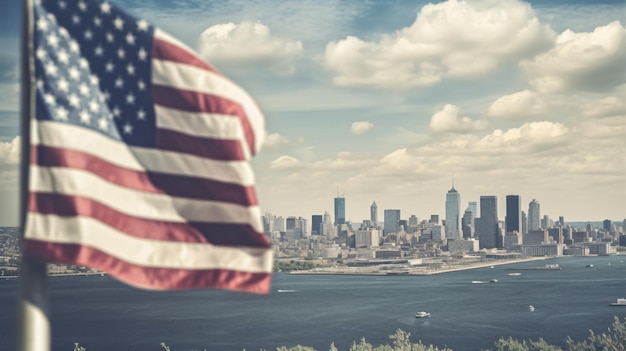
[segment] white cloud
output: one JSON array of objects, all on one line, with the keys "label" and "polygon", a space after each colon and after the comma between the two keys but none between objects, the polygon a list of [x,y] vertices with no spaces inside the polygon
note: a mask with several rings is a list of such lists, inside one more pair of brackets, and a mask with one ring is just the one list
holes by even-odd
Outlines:
[{"label": "white cloud", "polygon": [[20,136],[16,136],[11,142],[0,142],[0,166],[9,165],[15,165],[19,164],[20,160],[21,138]]},{"label": "white cloud", "polygon": [[519,92],[503,96],[499,98],[491,104],[487,111],[487,115],[494,118],[511,119],[515,119],[542,115],[548,111],[548,105],[541,95],[528,90],[524,90]]},{"label": "white cloud", "polygon": [[487,126],[487,122],[479,120],[475,121],[468,117],[459,117],[460,108],[454,105],[446,104],[442,109],[434,113],[430,122],[430,128],[436,133],[443,133],[447,132],[458,133],[463,133],[485,129]]},{"label": "white cloud", "polygon": [[607,97],[590,102],[582,104],[580,108],[582,115],[588,117],[601,117],[621,115],[626,115],[626,102],[624,98],[620,98],[613,96]]},{"label": "white cloud", "polygon": [[506,149],[510,150],[516,148],[524,148],[524,150],[531,150],[543,148],[546,145],[553,145],[556,143],[561,142],[569,130],[564,124],[547,121],[535,122],[527,123],[518,128],[512,128],[506,131],[496,130],[491,134],[484,137],[476,144],[476,147],[485,151],[493,150],[495,152],[502,152]]},{"label": "white cloud", "polygon": [[523,62],[522,66],[531,78],[530,83],[541,92],[563,92],[579,90],[586,91],[600,91],[610,89],[626,82],[626,30],[620,22],[616,21],[604,26],[599,26],[592,32],[576,33],[568,29],[559,35],[555,45],[550,51],[539,55],[527,62]]},{"label": "white cloud", "polygon": [[264,147],[266,147],[270,149],[277,149],[279,146],[288,142],[287,138],[277,133],[273,133],[266,135],[266,136],[264,140]]},{"label": "white cloud", "polygon": [[293,157],[287,155],[283,155],[271,162],[270,167],[270,168],[277,169],[286,169],[299,167],[301,166],[301,162],[297,159]]},{"label": "white cloud", "polygon": [[361,135],[367,132],[373,128],[374,128],[374,124],[370,122],[364,121],[360,121],[352,123],[351,127],[351,131],[352,133],[357,135]]},{"label": "white cloud", "polygon": [[552,45],[555,34],[549,27],[540,23],[529,4],[516,0],[494,1],[462,1],[451,0],[436,4],[428,4],[422,8],[413,24],[392,34],[385,35],[379,42],[367,42],[353,36],[327,45],[325,55],[326,67],[335,72],[334,83],[338,85],[351,86],[355,85],[400,88],[429,86],[437,83],[446,77],[475,77],[489,72],[503,62],[514,61],[539,53]]},{"label": "white cloud", "polygon": [[256,70],[260,67],[268,67],[278,74],[285,75],[292,74],[295,70],[293,62],[303,53],[302,42],[271,35],[270,29],[262,23],[242,22],[238,24],[231,23],[215,25],[208,28],[200,36],[199,50],[202,57],[217,66],[223,65],[254,66]]}]

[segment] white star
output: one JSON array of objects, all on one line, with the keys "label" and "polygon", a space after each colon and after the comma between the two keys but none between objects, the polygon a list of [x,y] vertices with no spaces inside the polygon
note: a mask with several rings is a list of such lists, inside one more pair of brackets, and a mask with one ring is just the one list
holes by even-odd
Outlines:
[{"label": "white star", "polygon": [[69,76],[70,78],[74,80],[79,80],[80,78],[80,70],[78,69],[74,66],[73,66],[68,69]]},{"label": "white star", "polygon": [[58,61],[62,63],[67,64],[69,63],[69,56],[67,52],[65,50],[61,49],[62,50],[59,50],[57,54],[58,58]]},{"label": "white star", "polygon": [[142,19],[143,20],[138,21],[137,24],[138,30],[143,31],[147,31],[148,27],[148,22]]},{"label": "white star", "polygon": [[98,56],[102,56],[104,51],[105,50],[101,47],[103,46],[98,45],[94,50],[95,55]]},{"label": "white star", "polygon": [[144,120],[146,117],[146,112],[141,109],[137,112],[137,119],[140,120]]},{"label": "white star", "polygon": [[108,101],[110,98],[110,94],[109,92],[105,90],[102,94],[102,98],[104,101]]},{"label": "white star", "polygon": [[144,90],[145,88],[145,83],[141,80],[139,80],[137,84],[138,84],[139,91],[140,90]]},{"label": "white star", "polygon": [[134,104],[135,100],[135,96],[131,93],[130,93],[126,96],[126,100],[127,104]]},{"label": "white star", "polygon": [[109,14],[111,9],[111,5],[107,2],[106,1],[101,4],[100,3],[100,8],[102,13]]},{"label": "white star", "polygon": [[36,81],[36,85],[38,89],[42,89],[44,85],[44,84],[42,79],[37,79]]},{"label": "white star", "polygon": [[120,77],[118,77],[115,81],[115,87],[120,88],[122,88],[124,83],[123,79]]},{"label": "white star", "polygon": [[94,112],[94,113],[98,112],[100,104],[96,101],[98,100],[91,100],[89,104],[89,107],[90,111]]},{"label": "white star", "polygon": [[81,94],[81,95],[88,96],[89,96],[90,90],[87,84],[83,83],[82,82],[79,86],[79,90]]},{"label": "white star", "polygon": [[78,53],[80,50],[78,43],[74,40],[72,39],[69,44],[70,48],[70,51],[73,52]]},{"label": "white star", "polygon": [[114,35],[112,33],[108,32],[106,34],[107,41],[112,42],[114,41]]},{"label": "white star", "polygon": [[98,17],[94,17],[94,22],[95,26],[100,27],[102,23],[102,20]]},{"label": "white star", "polygon": [[131,34],[133,33],[128,33],[126,37],[126,40],[129,45],[134,45],[135,43],[135,36]]},{"label": "white star", "polygon": [[64,92],[68,92],[69,90],[69,84],[65,78],[63,77],[62,77],[57,81],[57,85],[58,89]]},{"label": "white star", "polygon": [[100,129],[106,131],[108,128],[108,121],[105,117],[101,117],[98,121],[98,125]]},{"label": "white star", "polygon": [[87,69],[89,69],[89,62],[84,58],[80,58],[79,60],[79,64],[80,68]]},{"label": "white star", "polygon": [[49,21],[54,24],[56,23],[56,18],[53,13],[49,13],[46,15]]},{"label": "white star", "polygon": [[85,2],[81,0],[80,2],[79,0],[78,6],[81,11],[86,11],[87,7],[87,6]]},{"label": "white star", "polygon": [[81,122],[85,124],[90,124],[91,122],[91,117],[87,110],[82,110],[79,115],[80,119]]},{"label": "white star", "polygon": [[144,59],[145,61],[147,57],[147,53],[145,49],[143,48],[141,48],[138,53],[138,55],[139,59],[143,61]]},{"label": "white star", "polygon": [[95,86],[98,86],[99,82],[99,78],[98,77],[94,75],[90,75],[89,80],[90,78],[90,83]]},{"label": "white star", "polygon": [[69,32],[63,27],[60,27],[59,30],[58,30],[61,35],[62,36],[66,38],[70,37],[69,36]]},{"label": "white star", "polygon": [[88,30],[85,30],[84,34],[84,38],[87,40],[91,40],[93,38],[93,34],[91,30],[87,29]]},{"label": "white star", "polygon": [[77,108],[80,106],[80,99],[77,95],[72,93],[68,97],[69,104],[74,107]]},{"label": "white star", "polygon": [[115,18],[114,23],[115,28],[119,30],[122,30],[124,25],[124,22],[119,16]]},{"label": "white star", "polygon": [[43,60],[46,56],[46,51],[44,49],[40,48],[36,50],[36,56],[38,59]]},{"label": "white star", "polygon": [[112,72],[114,71],[114,67],[115,67],[113,63],[109,61],[105,66],[105,70],[108,72]]},{"label": "white star", "polygon": [[125,55],[125,51],[121,48],[119,48],[117,53],[119,58],[122,59],[124,59]]},{"label": "white star", "polygon": [[45,93],[47,94],[44,94],[44,101],[49,105],[56,105],[56,101],[55,96],[49,93]]},{"label": "white star", "polygon": [[52,76],[56,76],[58,72],[58,69],[56,65],[51,61],[46,64],[45,69],[46,74],[48,74]]},{"label": "white star", "polygon": [[64,107],[60,106],[56,109],[55,113],[56,111],[55,115],[56,119],[63,121],[67,121],[68,119],[68,112]]},{"label": "white star", "polygon": [[135,67],[131,64],[130,63],[127,67],[127,71],[129,75],[134,75],[135,71]]},{"label": "white star", "polygon": [[47,36],[47,40],[48,44],[54,48],[55,48],[58,46],[59,40],[55,33],[51,33]]},{"label": "white star", "polygon": [[78,15],[73,15],[72,18],[72,22],[75,24],[80,24],[81,19],[80,18]]},{"label": "white star", "polygon": [[124,127],[124,133],[127,134],[132,134],[133,128],[131,124],[127,122],[124,126],[123,129]]},{"label": "white star", "polygon": [[112,113],[114,117],[119,117],[120,113],[121,113],[119,108],[117,106],[113,108]]},{"label": "white star", "polygon": [[64,1],[59,1],[58,4],[59,8],[64,9],[66,8],[66,2]]},{"label": "white star", "polygon": [[47,31],[48,29],[48,22],[44,19],[46,18],[40,17],[37,21],[37,28],[42,31]]}]

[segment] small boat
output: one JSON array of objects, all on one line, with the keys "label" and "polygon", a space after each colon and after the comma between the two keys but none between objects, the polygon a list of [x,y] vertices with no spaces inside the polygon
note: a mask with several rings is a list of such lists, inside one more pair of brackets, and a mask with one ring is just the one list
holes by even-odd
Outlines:
[{"label": "small boat", "polygon": [[495,279],[491,279],[490,282],[493,283],[497,283],[498,281],[498,280],[494,278]]},{"label": "small boat", "polygon": [[587,265],[586,266],[586,267],[591,268],[595,267],[594,266],[593,264],[589,264]]},{"label": "small boat", "polygon": [[512,273],[507,273],[507,276],[519,276],[522,274],[518,272],[514,272]]},{"label": "small boat", "polygon": [[484,281],[475,280],[471,282],[473,283],[471,284],[482,284],[486,282]]},{"label": "small boat", "polygon": [[277,290],[277,292],[282,293],[293,293],[297,291],[295,290],[288,290],[281,289]]},{"label": "small boat", "polygon": [[626,306],[626,298],[618,298],[616,302],[612,303],[609,304],[612,306]]},{"label": "small boat", "polygon": [[534,312],[535,311],[535,307],[533,305],[529,305],[529,310],[530,312]]},{"label": "small boat", "polygon": [[430,317],[431,314],[427,312],[421,311],[420,312],[416,312],[418,313],[414,316],[417,318],[425,318]]},{"label": "small boat", "polygon": [[489,267],[492,269],[494,269],[496,267],[492,265],[492,266]]}]

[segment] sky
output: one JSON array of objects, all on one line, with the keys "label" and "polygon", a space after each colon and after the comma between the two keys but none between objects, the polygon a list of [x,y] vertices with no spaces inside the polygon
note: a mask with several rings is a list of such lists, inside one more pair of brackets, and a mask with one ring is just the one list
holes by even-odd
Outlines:
[{"label": "sky", "polygon": [[[253,96],[265,114],[267,132],[262,151],[252,160],[261,210],[285,217],[333,213],[333,198],[339,194],[346,198],[346,218],[356,223],[369,218],[370,205],[376,200],[380,214],[385,209],[401,209],[403,219],[413,215],[426,220],[432,213],[444,217],[446,192],[454,185],[461,195],[461,211],[482,195],[497,195],[501,220],[505,214],[505,195],[520,195],[524,211],[533,198],[541,203],[541,214],[572,221],[623,220],[626,216],[626,11],[625,1],[487,0],[433,2],[397,0],[350,1],[346,0],[224,0],[216,1],[122,0],[113,2],[180,39]],[[0,227],[17,225],[19,162],[19,68],[20,2],[0,0]]]}]

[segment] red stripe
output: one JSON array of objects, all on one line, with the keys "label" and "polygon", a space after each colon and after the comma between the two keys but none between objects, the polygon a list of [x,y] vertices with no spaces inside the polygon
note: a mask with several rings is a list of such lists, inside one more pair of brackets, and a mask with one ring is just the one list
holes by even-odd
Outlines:
[{"label": "red stripe", "polygon": [[[253,130],[245,114],[243,107],[238,103],[226,98],[214,95],[179,89],[158,85],[152,85],[152,93],[155,104],[174,109],[190,112],[203,112],[227,115],[223,118],[235,117],[239,119],[242,126],[247,144],[251,154],[255,154],[254,141],[255,139]],[[159,142],[161,141],[157,140],[157,147],[160,147]]]},{"label": "red stripe", "polygon": [[57,215],[63,217],[71,217],[75,216],[90,217],[119,231],[135,237],[156,240],[201,243],[210,243],[217,246],[252,247],[269,248],[270,245],[265,235],[254,230],[249,224],[235,223],[223,223],[197,222],[185,223],[146,219],[128,215],[89,198],[68,195],[45,193],[30,193],[28,212]]},{"label": "red stripe", "polygon": [[31,164],[49,167],[61,167],[85,170],[117,185],[141,191],[195,199],[220,201],[247,206],[257,206],[256,194],[253,186],[245,186],[202,178],[153,172],[142,172],[124,168],[87,153],[78,151],[54,147],[40,145],[31,147]]},{"label": "red stripe", "polygon": [[51,243],[33,240],[24,240],[24,254],[35,259],[80,266],[87,266],[107,272],[116,278],[126,283],[140,287],[153,289],[170,290],[201,288],[214,288],[265,294],[269,292],[271,280],[270,273],[255,273],[221,269],[178,269],[138,266],[111,256],[99,250],[86,246],[75,244]]},{"label": "red stripe", "polygon": [[170,42],[155,38],[153,39],[152,54],[152,58],[167,61],[171,61],[186,64],[204,69],[220,75],[222,74],[195,54],[181,47]]},{"label": "red stripe", "polygon": [[156,134],[156,147],[161,150],[172,151],[189,154],[212,159],[228,161],[239,161],[246,160],[242,147],[241,142],[237,140],[213,139],[194,136],[171,130],[163,129],[157,129]]}]

